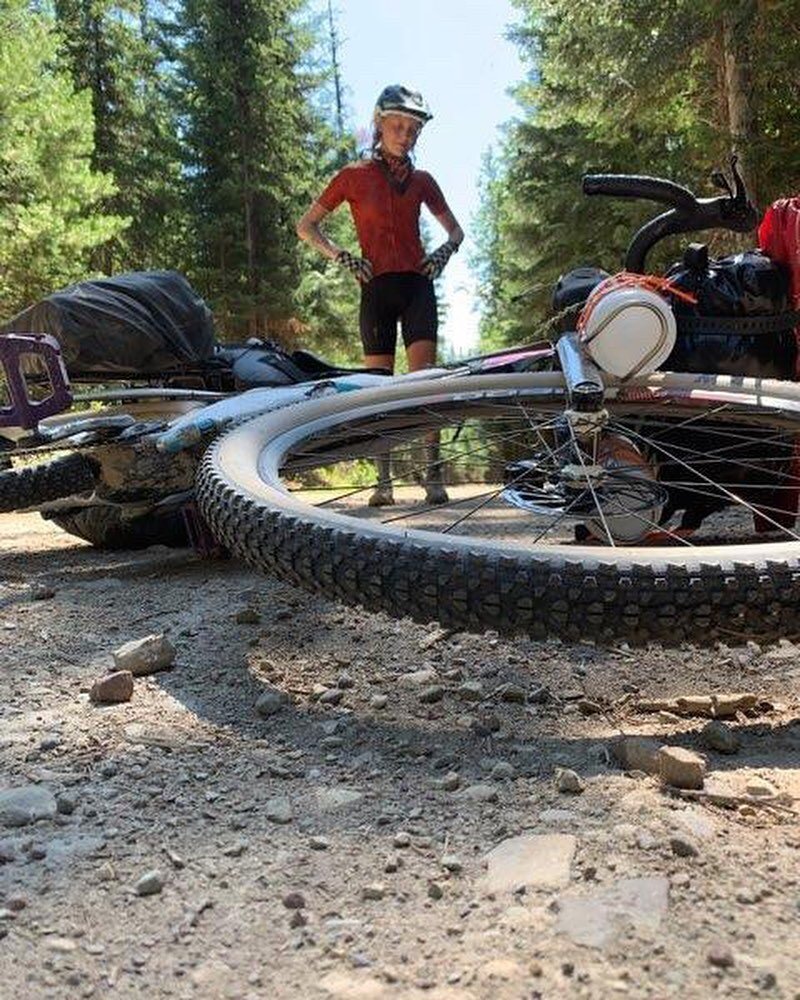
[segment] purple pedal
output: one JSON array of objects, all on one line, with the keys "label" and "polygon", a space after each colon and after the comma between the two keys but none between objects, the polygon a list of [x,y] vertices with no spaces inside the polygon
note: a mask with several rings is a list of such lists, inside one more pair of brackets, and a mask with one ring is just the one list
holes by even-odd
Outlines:
[{"label": "purple pedal", "polygon": [[[51,336],[43,334],[10,334],[0,337],[0,362],[5,378],[4,393],[0,392],[0,427],[34,428],[41,419],[63,411],[71,405],[72,401],[68,377],[58,342]],[[29,394],[31,386],[38,386],[38,379],[46,376],[41,389],[50,391],[40,399],[32,399]],[[37,359],[36,363],[26,375],[24,368],[26,359],[32,356]]]}]

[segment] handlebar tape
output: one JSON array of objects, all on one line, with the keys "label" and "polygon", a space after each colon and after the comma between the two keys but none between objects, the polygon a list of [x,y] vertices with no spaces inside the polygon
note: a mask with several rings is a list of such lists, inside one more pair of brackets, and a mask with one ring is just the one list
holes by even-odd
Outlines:
[{"label": "handlebar tape", "polygon": [[582,188],[586,195],[602,195],[621,198],[644,199],[666,204],[679,210],[692,211],[697,210],[697,201],[694,195],[686,188],[673,182],[658,178],[639,175],[591,174],[583,176]]}]

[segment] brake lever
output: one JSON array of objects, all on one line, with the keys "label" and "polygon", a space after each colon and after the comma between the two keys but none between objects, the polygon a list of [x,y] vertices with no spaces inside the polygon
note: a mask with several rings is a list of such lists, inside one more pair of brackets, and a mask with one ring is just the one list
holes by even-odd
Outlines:
[{"label": "brake lever", "polygon": [[759,219],[758,211],[749,198],[744,179],[738,165],[739,159],[738,154],[732,153],[730,161],[730,169],[733,180],[733,190],[731,194],[728,210],[724,214],[730,222],[735,222],[735,227],[738,231],[745,232],[752,230],[757,226]]}]

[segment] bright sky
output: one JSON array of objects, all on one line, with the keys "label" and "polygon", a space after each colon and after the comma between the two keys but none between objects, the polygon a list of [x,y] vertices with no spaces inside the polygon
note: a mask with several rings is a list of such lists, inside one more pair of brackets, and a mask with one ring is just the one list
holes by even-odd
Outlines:
[{"label": "bright sky", "polygon": [[[443,336],[458,353],[467,353],[476,345],[478,319],[473,279],[467,266],[473,217],[479,205],[478,182],[483,154],[498,138],[498,127],[514,116],[517,107],[506,91],[525,75],[515,46],[505,38],[507,28],[516,18],[509,0],[335,0],[341,41],[341,72],[346,87],[351,123],[358,133],[369,130],[375,99],[385,84],[402,83],[423,92],[435,117],[424,129],[416,149],[416,165],[433,173],[467,236],[460,253],[452,258],[445,272],[443,292],[449,306]],[[438,246],[441,228],[431,219],[431,228]]]}]

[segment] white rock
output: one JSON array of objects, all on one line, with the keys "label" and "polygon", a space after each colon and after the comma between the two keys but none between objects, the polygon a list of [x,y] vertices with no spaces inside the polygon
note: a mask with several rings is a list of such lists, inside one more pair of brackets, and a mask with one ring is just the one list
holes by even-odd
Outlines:
[{"label": "white rock", "polygon": [[494,786],[483,783],[477,783],[466,787],[455,793],[455,797],[459,799],[473,802],[486,803],[492,803],[498,801],[498,794],[497,790]]},{"label": "white rock", "polygon": [[436,681],[438,677],[435,671],[430,669],[424,669],[401,675],[397,682],[404,687],[420,687],[429,685]]},{"label": "white rock", "polygon": [[356,790],[339,787],[332,788],[316,788],[314,794],[318,808],[323,811],[330,811],[357,804],[364,798],[363,793]]},{"label": "white rock", "polygon": [[570,879],[570,869],[576,847],[576,839],[573,835],[557,834],[539,834],[535,835],[522,835],[504,840],[486,855],[488,870],[484,880],[484,889],[489,892],[504,892],[512,890],[522,885],[545,888],[560,888],[567,885]]},{"label": "white rock", "polygon": [[657,930],[667,913],[669,884],[666,878],[659,876],[644,877],[618,880],[608,887],[585,895],[574,893],[562,894],[559,898],[557,929],[578,945],[601,948],[610,943],[618,933],[628,927],[632,927],[634,933],[650,935]]},{"label": "white rock", "polygon": [[272,822],[280,824],[287,824],[291,822],[293,818],[293,810],[290,800],[284,796],[280,796],[269,799],[266,804],[265,811],[266,818]]},{"label": "white rock", "polygon": [[585,788],[585,784],[580,777],[574,770],[566,768],[556,768],[555,781],[558,792],[564,793],[579,794],[583,792]]},{"label": "white rock", "polygon": [[114,663],[116,670],[128,670],[135,676],[142,676],[166,669],[174,662],[176,651],[170,642],[162,633],[149,635],[140,639],[127,642],[113,652]]}]

